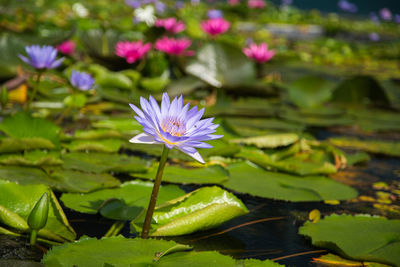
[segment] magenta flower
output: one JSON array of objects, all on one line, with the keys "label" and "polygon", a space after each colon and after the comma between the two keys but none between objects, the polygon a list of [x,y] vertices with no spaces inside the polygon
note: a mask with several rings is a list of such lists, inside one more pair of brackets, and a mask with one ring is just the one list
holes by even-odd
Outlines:
[{"label": "magenta flower", "polygon": [[70,55],[74,53],[75,52],[75,48],[76,46],[75,42],[71,40],[68,40],[56,46],[56,49],[61,53],[65,55]]},{"label": "magenta flower", "polygon": [[204,31],[210,35],[214,37],[227,31],[229,28],[231,24],[226,20],[223,18],[212,18],[214,19],[209,19],[205,21],[201,22],[201,26],[203,30]]},{"label": "magenta flower", "polygon": [[155,44],[155,48],[168,54],[173,55],[192,55],[194,51],[187,51],[187,49],[191,44],[192,42],[188,39],[187,38],[177,39],[165,37],[162,38],[157,40]]},{"label": "magenta flower", "polygon": [[150,49],[151,48],[151,44],[149,43],[143,44],[142,41],[132,42],[126,41],[124,42],[118,42],[116,45],[116,54],[117,56],[125,58],[128,63],[133,63],[139,60],[145,56]]},{"label": "magenta flower", "polygon": [[141,110],[131,103],[130,106],[136,113],[135,119],[144,127],[143,130],[144,132],[130,139],[130,143],[159,144],[163,144],[169,149],[176,148],[204,164],[204,160],[195,148],[210,148],[213,146],[202,142],[217,139],[223,137],[222,135],[213,135],[219,125],[211,123],[214,118],[201,119],[204,113],[204,108],[200,110],[195,106],[189,110],[189,103],[183,106],[183,97],[175,98],[171,103],[168,94],[164,92],[161,104],[161,109],[153,97],[151,95],[148,102],[144,97],[140,97]]},{"label": "magenta flower", "polygon": [[267,44],[263,43],[262,43],[258,45],[253,43],[249,45],[249,47],[244,48],[243,51],[246,56],[258,62],[259,63],[264,63],[268,61],[274,57],[276,53],[275,50],[268,50],[268,48]]},{"label": "magenta flower", "polygon": [[248,0],[247,4],[249,8],[256,9],[261,9],[265,8],[266,4],[264,0]]},{"label": "magenta flower", "polygon": [[176,18],[172,18],[174,17],[170,18],[162,19],[157,19],[155,23],[156,28],[157,27],[161,27],[168,31],[169,32],[176,34],[185,30],[186,27],[183,21],[177,21]]}]

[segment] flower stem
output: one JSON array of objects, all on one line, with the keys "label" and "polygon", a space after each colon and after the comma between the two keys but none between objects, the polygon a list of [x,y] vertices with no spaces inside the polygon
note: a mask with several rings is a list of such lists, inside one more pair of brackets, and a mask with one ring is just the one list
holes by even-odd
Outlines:
[{"label": "flower stem", "polygon": [[164,147],[155,179],[153,188],[149,205],[147,210],[145,219],[142,231],[141,236],[144,240],[148,238],[151,222],[157,199],[159,188],[161,184],[162,176],[163,172],[167,159],[169,151],[169,150],[165,145]]},{"label": "flower stem", "polygon": [[37,234],[37,232],[39,231],[35,230],[32,229],[30,237],[30,245],[32,245],[32,246],[36,244]]},{"label": "flower stem", "polygon": [[26,110],[29,110],[30,109],[30,105],[34,98],[37,92],[39,85],[41,76],[42,76],[43,71],[38,71],[36,82],[34,86],[32,94],[31,94],[27,104],[26,106]]}]

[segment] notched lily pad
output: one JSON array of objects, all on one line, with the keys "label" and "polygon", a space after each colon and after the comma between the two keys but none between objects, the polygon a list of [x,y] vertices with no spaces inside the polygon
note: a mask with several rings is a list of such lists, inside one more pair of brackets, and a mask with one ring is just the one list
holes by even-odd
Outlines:
[{"label": "notched lily pad", "polygon": [[230,164],[227,168],[230,173],[230,177],[228,182],[224,183],[225,187],[235,191],[261,197],[290,201],[296,202],[303,201],[343,200],[350,199],[357,196],[357,191],[349,186],[336,182],[329,178],[322,176],[306,176],[302,177],[266,171],[247,162]]},{"label": "notched lily pad", "polygon": [[151,239],[142,239],[138,238],[132,239],[128,239],[121,236],[98,239],[85,237],[76,242],[54,247],[45,255],[42,261],[45,265],[50,267],[57,266],[113,266],[127,267],[132,266],[154,266],[167,267],[182,266],[201,267],[212,264],[214,266],[222,267],[243,266],[255,266],[276,267],[281,265],[268,260],[264,261],[254,260],[236,260],[228,256],[223,255],[216,252],[201,252],[189,251],[191,247],[170,241]]},{"label": "notched lily pad", "polygon": [[376,217],[368,215],[338,215],[334,214],[321,220],[317,223],[306,222],[299,230],[300,234],[311,237],[313,245],[330,249],[335,251],[346,258],[363,261],[374,261],[397,266],[400,265],[400,220],[389,220],[383,217]]}]

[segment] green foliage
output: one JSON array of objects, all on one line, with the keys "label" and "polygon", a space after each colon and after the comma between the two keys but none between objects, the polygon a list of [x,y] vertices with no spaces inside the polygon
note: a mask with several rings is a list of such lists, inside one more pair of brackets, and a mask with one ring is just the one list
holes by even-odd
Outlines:
[{"label": "green foliage", "polygon": [[292,144],[297,141],[299,140],[299,135],[298,135],[294,133],[281,133],[277,134],[272,134],[264,136],[260,136],[244,138],[230,140],[230,142],[235,143],[250,145],[254,145],[260,148],[275,148]]},{"label": "green foliage", "polygon": [[26,232],[29,228],[27,223],[28,217],[35,205],[38,199],[46,192],[50,197],[50,203],[48,217],[46,226],[38,232],[38,236],[47,239],[59,242],[72,241],[75,239],[76,235],[74,231],[69,224],[61,207],[51,190],[46,185],[22,185],[2,180],[0,182],[0,189],[2,193],[0,196],[0,206],[2,210],[0,218],[1,222],[12,229],[19,231]]},{"label": "green foliage", "polygon": [[329,140],[332,144],[340,147],[358,149],[373,153],[389,155],[390,156],[400,157],[400,145],[398,142],[390,141],[383,141],[374,139],[368,140],[362,140],[357,138],[345,137],[336,137],[334,138],[330,138]]},{"label": "green foliage", "polygon": [[242,162],[229,165],[227,169],[230,171],[230,178],[227,183],[222,184],[227,188],[242,193],[246,193],[255,196],[283,200],[296,202],[303,201],[341,200],[351,199],[357,196],[357,191],[349,186],[336,182],[326,177],[320,176],[309,176],[301,177],[285,174],[265,171],[259,168],[253,166],[246,162]]},{"label": "green foliage", "polygon": [[72,152],[85,151],[103,152],[106,153],[118,152],[121,146],[122,142],[120,139],[103,139],[101,140],[74,140],[71,142],[67,144],[62,145]]},{"label": "green foliage", "polygon": [[345,257],[357,260],[366,261],[373,261],[380,262],[396,266],[400,264],[400,220],[391,220],[381,217],[375,217],[368,215],[339,215],[333,214],[316,223],[307,222],[300,228],[299,233],[308,236],[312,238],[313,245],[327,248],[335,251]]}]

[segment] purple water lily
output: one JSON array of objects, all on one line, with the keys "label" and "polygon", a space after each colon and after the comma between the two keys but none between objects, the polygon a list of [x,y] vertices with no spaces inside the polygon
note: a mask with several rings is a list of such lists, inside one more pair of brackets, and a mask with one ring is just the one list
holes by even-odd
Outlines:
[{"label": "purple water lily", "polygon": [[94,84],[94,79],[90,74],[83,72],[75,71],[73,70],[70,77],[70,81],[72,85],[76,88],[80,90],[85,91],[92,89]]},{"label": "purple water lily", "polygon": [[384,21],[388,21],[392,20],[392,15],[391,11],[387,8],[382,8],[379,12],[381,17]]},{"label": "purple water lily", "polygon": [[212,10],[208,10],[207,15],[208,18],[213,19],[218,18],[222,18],[223,16],[223,12],[220,10],[214,9],[210,9]]},{"label": "purple water lily", "polygon": [[214,118],[200,119],[204,113],[204,108],[200,110],[195,106],[189,110],[189,104],[183,105],[183,100],[182,96],[174,99],[171,103],[168,94],[164,92],[161,104],[161,110],[154,98],[151,95],[148,102],[144,97],[140,97],[141,110],[134,105],[130,104],[131,108],[136,112],[135,118],[143,127],[144,132],[134,137],[129,141],[132,143],[158,144],[163,144],[169,149],[175,147],[202,163],[205,162],[195,148],[210,148],[213,146],[202,142],[217,139],[223,137],[222,135],[213,135],[219,125],[211,123]]},{"label": "purple water lily", "polygon": [[358,9],[356,5],[347,1],[348,0],[340,0],[338,3],[339,8],[344,11],[347,12],[352,13],[356,13]]},{"label": "purple water lily", "polygon": [[60,66],[64,58],[57,59],[57,49],[51,46],[45,46],[33,45],[31,46],[25,46],[25,50],[28,56],[26,57],[22,55],[18,55],[21,60],[35,68],[39,70],[50,69]]}]

